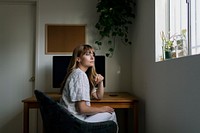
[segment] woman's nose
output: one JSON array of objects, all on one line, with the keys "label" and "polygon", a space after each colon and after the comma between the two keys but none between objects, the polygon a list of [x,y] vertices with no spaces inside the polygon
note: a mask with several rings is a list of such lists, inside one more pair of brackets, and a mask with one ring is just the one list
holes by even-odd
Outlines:
[{"label": "woman's nose", "polygon": [[91,58],[94,59],[94,55],[91,55]]},{"label": "woman's nose", "polygon": [[94,59],[94,55],[92,54],[90,55],[91,59]]}]

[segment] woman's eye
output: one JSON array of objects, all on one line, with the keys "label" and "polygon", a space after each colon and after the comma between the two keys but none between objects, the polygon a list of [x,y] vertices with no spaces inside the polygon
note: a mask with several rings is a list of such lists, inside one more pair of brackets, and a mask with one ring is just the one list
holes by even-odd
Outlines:
[{"label": "woman's eye", "polygon": [[96,55],[92,52],[87,52],[84,54],[88,56],[91,55],[95,56]]},{"label": "woman's eye", "polygon": [[88,52],[86,53],[85,54],[85,55],[89,55],[92,54]]}]

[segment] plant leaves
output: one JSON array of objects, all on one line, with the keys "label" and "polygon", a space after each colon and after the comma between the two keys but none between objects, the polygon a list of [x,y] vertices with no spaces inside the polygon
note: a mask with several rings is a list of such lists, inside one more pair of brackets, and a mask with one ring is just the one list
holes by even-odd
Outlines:
[{"label": "plant leaves", "polygon": [[[134,10],[135,4],[133,0],[98,0],[96,7],[99,14],[99,19],[95,26],[95,27],[98,31],[98,32],[102,39],[103,38],[109,38],[108,42],[106,43],[109,45],[113,45],[111,44],[116,42],[111,40],[117,37],[120,38],[123,43],[131,45],[132,44],[130,40],[129,42],[128,35],[128,25],[132,24],[133,19],[135,16]],[[113,48],[109,48],[108,51],[111,52],[106,54],[109,56],[112,54],[113,54],[114,50]],[[96,41],[95,43],[99,45],[100,45],[104,44],[100,41]]]}]

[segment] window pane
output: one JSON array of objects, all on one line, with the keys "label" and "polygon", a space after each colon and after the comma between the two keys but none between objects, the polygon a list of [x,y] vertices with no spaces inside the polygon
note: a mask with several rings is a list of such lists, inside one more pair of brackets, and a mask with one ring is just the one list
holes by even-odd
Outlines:
[{"label": "window pane", "polygon": [[191,42],[192,50],[192,54],[199,54],[200,40],[200,23],[199,25],[200,21],[200,6],[199,8],[200,1],[198,0],[191,0]]},{"label": "window pane", "polygon": [[187,4],[185,0],[170,0],[170,31],[171,35],[176,34],[178,34],[182,31],[180,30],[187,29]]},{"label": "window pane", "polygon": [[[174,37],[172,36],[176,37],[174,38],[175,42],[173,42],[173,45],[176,50],[176,54],[175,58],[186,56],[188,55],[188,47],[187,34],[188,30],[187,27],[188,23],[187,8],[187,4],[185,0],[170,0],[170,21],[169,19],[170,25],[170,37]],[[184,29],[186,32],[184,38],[181,34]]]}]

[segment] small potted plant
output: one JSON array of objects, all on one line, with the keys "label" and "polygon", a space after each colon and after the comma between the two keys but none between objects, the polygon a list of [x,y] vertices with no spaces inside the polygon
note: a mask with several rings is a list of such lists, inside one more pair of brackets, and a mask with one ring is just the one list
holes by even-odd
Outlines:
[{"label": "small potted plant", "polygon": [[177,50],[181,49],[182,47],[183,49],[183,43],[186,39],[186,29],[182,29],[180,34],[173,34],[171,37],[169,32],[168,35],[165,35],[165,34],[162,30],[161,34],[162,44],[163,42],[162,46],[163,52],[163,58],[166,59],[174,58],[178,57],[177,54]]},{"label": "small potted plant", "polygon": [[165,59],[169,59],[173,57],[174,45],[173,44],[174,40],[166,40],[164,46],[165,55]]},{"label": "small potted plant", "polygon": [[187,51],[186,40],[186,29],[183,29],[179,35],[177,35],[176,40],[176,45],[177,43],[176,49],[177,53],[176,51],[177,55],[176,53],[177,57],[186,56],[188,52],[187,53],[188,49]]},{"label": "small potted plant", "polygon": [[[134,10],[133,11],[135,4],[133,0],[98,0],[97,6],[96,7],[99,14],[99,18],[98,21],[95,26],[98,31],[99,35],[100,35],[100,39],[96,40],[95,42],[99,47],[104,44],[108,44],[110,47],[108,50],[108,52],[106,54],[107,57],[111,57],[113,54],[115,47],[115,40],[117,36],[122,41],[124,45],[125,44],[131,45],[131,42],[128,37],[128,25],[131,24],[132,24],[132,19],[135,17]],[[105,41],[107,37],[107,42],[105,42]]]}]

